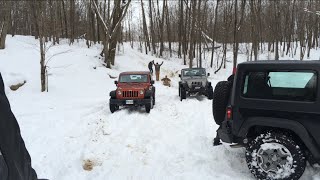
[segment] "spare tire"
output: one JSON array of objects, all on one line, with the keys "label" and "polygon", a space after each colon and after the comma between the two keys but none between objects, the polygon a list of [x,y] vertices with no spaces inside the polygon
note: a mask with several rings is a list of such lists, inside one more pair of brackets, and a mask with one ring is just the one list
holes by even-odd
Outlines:
[{"label": "spare tire", "polygon": [[212,104],[213,116],[217,125],[221,125],[224,120],[226,112],[226,108],[228,103],[231,89],[232,85],[232,82],[228,81],[222,81],[218,82],[213,93],[213,102]]}]

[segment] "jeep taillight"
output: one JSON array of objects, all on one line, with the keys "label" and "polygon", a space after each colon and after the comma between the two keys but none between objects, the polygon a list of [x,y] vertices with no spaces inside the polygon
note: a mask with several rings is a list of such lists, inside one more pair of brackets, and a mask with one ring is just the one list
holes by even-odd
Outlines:
[{"label": "jeep taillight", "polygon": [[227,107],[226,113],[227,117],[227,120],[231,120],[232,118],[232,107]]},{"label": "jeep taillight", "polygon": [[232,74],[236,74],[237,68],[235,67],[234,66]]}]

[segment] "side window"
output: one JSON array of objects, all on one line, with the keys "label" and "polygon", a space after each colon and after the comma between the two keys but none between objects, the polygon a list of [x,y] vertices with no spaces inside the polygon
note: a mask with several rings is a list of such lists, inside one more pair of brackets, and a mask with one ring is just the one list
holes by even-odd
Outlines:
[{"label": "side window", "polygon": [[280,100],[305,101],[315,101],[316,97],[317,87],[317,74],[313,72],[302,72],[298,71],[292,72],[275,72],[250,72],[246,73],[245,78],[242,95],[245,97],[250,98],[271,99]]}]

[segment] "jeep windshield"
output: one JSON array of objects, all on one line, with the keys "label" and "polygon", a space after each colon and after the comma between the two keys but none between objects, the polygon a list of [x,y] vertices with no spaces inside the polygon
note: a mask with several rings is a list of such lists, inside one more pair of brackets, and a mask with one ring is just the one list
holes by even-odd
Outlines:
[{"label": "jeep windshield", "polygon": [[206,73],[205,69],[200,68],[198,69],[186,69],[182,70],[183,77],[184,76],[205,76],[206,74]]},{"label": "jeep windshield", "polygon": [[148,81],[148,75],[138,74],[132,74],[128,75],[121,75],[119,81],[121,83],[147,83]]}]

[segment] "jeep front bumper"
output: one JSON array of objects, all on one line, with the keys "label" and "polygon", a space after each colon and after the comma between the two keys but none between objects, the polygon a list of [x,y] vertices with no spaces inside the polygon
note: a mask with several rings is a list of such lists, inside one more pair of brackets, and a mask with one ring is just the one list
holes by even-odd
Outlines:
[{"label": "jeep front bumper", "polygon": [[150,99],[110,99],[109,103],[114,105],[123,106],[135,106],[150,105],[151,103]]},{"label": "jeep front bumper", "polygon": [[206,94],[206,88],[202,86],[192,86],[187,89],[189,93],[199,93]]}]

